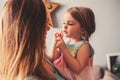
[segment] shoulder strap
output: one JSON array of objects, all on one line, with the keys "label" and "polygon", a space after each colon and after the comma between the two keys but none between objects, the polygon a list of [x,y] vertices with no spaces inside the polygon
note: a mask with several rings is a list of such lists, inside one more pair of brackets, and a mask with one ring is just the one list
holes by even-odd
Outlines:
[{"label": "shoulder strap", "polygon": [[76,52],[75,57],[77,56],[78,51],[82,45],[86,44],[85,43],[89,44],[91,50],[90,55],[90,57],[92,57],[94,53],[94,51],[89,42],[87,41],[82,41],[80,45],[79,46],[79,47]]},{"label": "shoulder strap", "polygon": [[58,72],[57,71],[55,67],[51,61],[46,58],[44,60],[46,61],[53,67],[54,71],[54,72]]}]

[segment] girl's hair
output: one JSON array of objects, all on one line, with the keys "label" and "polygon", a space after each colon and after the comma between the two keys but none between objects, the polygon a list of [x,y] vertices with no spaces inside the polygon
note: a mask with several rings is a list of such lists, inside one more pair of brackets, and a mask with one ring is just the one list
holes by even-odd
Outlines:
[{"label": "girl's hair", "polygon": [[[1,42],[2,46],[0,54],[0,75],[5,78],[2,79],[7,80],[15,80],[16,76],[17,77],[21,79],[25,78],[26,76],[33,75],[37,76],[44,80],[51,80],[51,78],[49,78],[49,76],[43,65],[42,60],[43,62],[43,57],[45,49],[45,37],[46,19],[46,12],[44,2],[43,4],[42,0],[8,0],[5,5],[3,9],[2,15],[0,21],[0,26],[2,30],[2,40]],[[54,80],[53,78],[52,80]]]},{"label": "girl's hair", "polygon": [[82,35],[87,41],[93,32],[94,34],[95,28],[95,17],[93,12],[90,8],[84,7],[74,7],[70,8],[66,11],[70,13],[73,18],[79,22],[81,26],[84,30],[85,33]]}]

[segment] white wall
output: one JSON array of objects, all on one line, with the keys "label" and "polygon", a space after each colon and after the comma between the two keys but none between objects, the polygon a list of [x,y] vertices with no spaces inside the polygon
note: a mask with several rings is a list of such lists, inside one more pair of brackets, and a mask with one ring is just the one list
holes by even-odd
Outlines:
[{"label": "white wall", "polygon": [[[57,31],[59,31],[62,26],[62,21],[64,13],[69,7],[76,6],[85,6],[89,7],[94,11],[96,19],[96,32],[91,37],[90,42],[94,48],[95,49],[94,64],[96,65],[100,65],[105,67],[107,65],[106,58],[106,54],[109,53],[120,52],[120,35],[119,37],[120,31],[120,4],[120,0],[45,0],[47,1],[56,2],[60,4],[60,6],[57,10],[52,13],[52,17],[53,17],[54,24],[56,28],[53,28],[48,32],[46,44],[47,44],[47,52],[49,52],[49,49],[51,45],[52,39],[52,35]],[[0,11],[1,11],[3,4],[6,0],[0,0]]]},{"label": "white wall", "polygon": [[7,0],[0,0],[0,12],[4,4]]}]

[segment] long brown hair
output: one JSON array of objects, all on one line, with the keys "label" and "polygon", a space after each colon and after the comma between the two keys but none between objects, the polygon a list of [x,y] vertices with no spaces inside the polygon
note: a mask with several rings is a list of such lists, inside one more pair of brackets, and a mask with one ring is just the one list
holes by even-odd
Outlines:
[{"label": "long brown hair", "polygon": [[86,7],[74,7],[70,8],[66,11],[70,13],[73,18],[79,22],[81,26],[84,30],[84,34],[82,36],[87,40],[89,40],[89,36],[90,37],[93,32],[94,34],[95,28],[95,16],[93,12],[90,8]]},{"label": "long brown hair", "polygon": [[44,68],[42,63],[44,51],[45,49],[45,39],[46,13],[45,6],[42,0],[8,0],[5,5],[3,9],[3,10],[0,22],[1,23],[0,26],[2,30],[2,40],[1,42],[2,46],[0,56],[0,75],[5,78],[2,79],[7,80],[13,80],[17,77],[21,77],[19,78],[22,79],[27,76],[32,75],[38,76],[39,77],[44,80],[51,80],[47,74],[47,72]]}]

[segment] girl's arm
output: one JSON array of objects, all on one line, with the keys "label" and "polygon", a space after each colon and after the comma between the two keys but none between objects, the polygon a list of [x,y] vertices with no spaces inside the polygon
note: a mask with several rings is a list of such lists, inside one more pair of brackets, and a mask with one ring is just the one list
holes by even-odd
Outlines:
[{"label": "girl's arm", "polygon": [[53,61],[59,57],[61,52],[59,48],[56,47],[57,42],[59,41],[58,36],[60,34],[56,33],[54,36],[53,42],[50,50],[50,56],[52,60]]},{"label": "girl's arm", "polygon": [[78,74],[85,66],[87,63],[87,61],[90,55],[90,48],[89,44],[86,43],[82,45],[80,49],[79,49],[76,57],[72,56],[72,55],[69,50],[68,50],[66,46],[63,42],[63,40],[61,40],[61,41],[58,46],[59,46],[61,50],[63,53],[64,59],[69,67],[71,68],[71,70]]},{"label": "girl's arm", "polygon": [[59,57],[60,55],[60,49],[56,47],[56,43],[53,43],[50,50],[50,56],[52,60],[53,61]]}]

